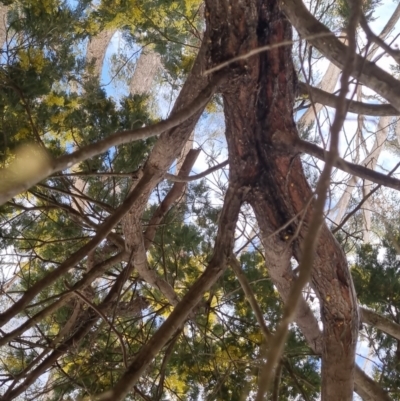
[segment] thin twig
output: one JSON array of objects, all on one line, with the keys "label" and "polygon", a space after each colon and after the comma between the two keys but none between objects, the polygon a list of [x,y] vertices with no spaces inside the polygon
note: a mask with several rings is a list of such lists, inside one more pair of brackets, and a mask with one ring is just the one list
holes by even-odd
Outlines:
[{"label": "thin twig", "polygon": [[66,288],[72,291],[83,301],[90,307],[107,323],[111,330],[115,333],[119,340],[122,352],[124,365],[127,370],[128,367],[127,354],[125,346],[123,340],[122,336],[115,327],[107,318],[102,311],[101,311],[89,300],[82,294],[78,291],[77,290],[73,290],[71,286],[69,285],[67,281],[64,281],[64,286],[65,284]]},{"label": "thin twig", "polygon": [[201,173],[192,176],[186,177],[182,177],[167,173],[165,176],[166,179],[173,182],[191,182],[202,178],[226,166],[229,164],[229,160],[227,160],[223,162],[208,169]]},{"label": "thin twig", "polygon": [[[203,75],[208,75],[214,72],[218,71],[231,64],[238,61],[246,59],[263,52],[267,51],[284,46],[292,45],[301,39],[297,40],[290,40],[284,41],[270,45],[263,46],[250,51],[242,55],[237,56],[218,65],[204,72]],[[331,32],[325,32],[303,38],[307,40],[312,39],[335,35]]]},{"label": "thin twig", "polygon": [[[332,233],[335,233],[340,230],[351,217],[359,210],[360,210],[363,204],[378,190],[382,187],[382,184],[379,184],[366,195],[360,202],[352,211],[348,213],[341,223],[334,229],[333,228]],[[396,166],[389,172],[388,176],[391,176],[396,170],[400,165],[400,162],[396,164]]]}]

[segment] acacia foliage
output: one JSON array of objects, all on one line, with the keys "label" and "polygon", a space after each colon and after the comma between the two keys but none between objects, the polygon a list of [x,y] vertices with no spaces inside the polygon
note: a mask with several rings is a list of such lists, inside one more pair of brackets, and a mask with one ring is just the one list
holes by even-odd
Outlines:
[{"label": "acacia foliage", "polygon": [[[263,205],[257,198],[268,194],[268,185],[280,188],[275,175],[268,181],[264,171],[281,165],[281,151],[271,150],[257,185],[240,173],[240,146],[232,147],[233,132],[227,132],[232,191],[227,193],[228,169],[218,171],[211,181],[206,179],[186,184],[177,191],[178,182],[161,180],[167,171],[155,171],[165,152],[173,161],[191,133],[171,131],[166,135],[117,146],[70,169],[49,177],[1,206],[1,237],[3,277],[0,317],[3,324],[0,355],[1,399],[38,399],[57,400],[97,396],[123,382],[140,354],[163,329],[167,321],[186,301],[205,269],[222,255],[223,264],[213,282],[174,330],[163,342],[139,379],[130,387],[125,399],[198,399],[239,400],[256,395],[269,342],[281,319],[288,286],[297,278],[297,264],[290,256],[300,260],[305,228],[287,211],[287,198],[271,196]],[[124,130],[131,130],[157,122],[160,111],[154,103],[155,93],[145,95],[108,93],[101,77],[94,76],[93,63],[84,56],[86,43],[104,29],[118,29],[128,44],[150,45],[163,59],[163,69],[158,78],[162,90],[177,91],[189,76],[197,84],[185,91],[196,93],[205,86],[204,70],[227,57],[241,34],[245,46],[252,47],[255,32],[229,32],[230,28],[214,22],[223,17],[210,2],[204,16],[215,29],[214,35],[204,34],[203,5],[197,1],[154,1],[102,2],[97,4],[48,1],[8,3],[6,42],[1,53],[0,120],[0,161],[4,169],[23,158],[22,171],[35,168],[34,157],[25,157],[23,145],[36,146],[55,158]],[[303,291],[302,314],[290,328],[284,353],[279,358],[269,396],[270,400],[305,399],[331,399],[320,388],[337,386],[333,378],[321,385],[321,364],[341,366],[323,353],[330,341],[319,332],[317,319],[335,327],[347,326],[327,317],[338,298],[326,293],[314,275],[311,285]],[[368,244],[360,249],[353,276],[359,302],[397,322],[397,270],[396,251],[393,247],[381,263],[375,249]],[[398,400],[397,339],[382,333],[371,325],[361,333],[368,338],[370,350],[377,362],[371,374],[375,380],[371,398],[366,397],[365,377],[359,372],[355,379],[357,392],[366,400],[387,397]],[[252,97],[256,67],[238,63],[229,68],[229,79],[219,89],[223,94],[226,118],[239,123],[229,106],[232,93]],[[245,199],[256,209],[257,224],[252,210],[242,203],[233,256],[219,245],[235,231],[216,236],[227,225],[237,225],[233,218],[225,220],[230,200],[242,194],[244,184],[251,188],[251,197]],[[344,249],[351,252],[363,242],[356,231],[364,225],[366,210],[359,209],[337,235]],[[296,48],[297,76],[312,83],[315,78],[314,65],[321,55],[303,42]],[[332,29],[346,27],[349,10],[342,4],[322,3],[313,12],[324,16]],[[228,266],[231,256],[237,257],[268,329],[261,327],[235,274]],[[130,210],[133,220],[116,221],[107,232],[101,231],[151,173],[150,184],[136,196],[142,199]],[[221,114],[221,97],[217,96],[202,115],[202,129]],[[368,127],[361,123],[352,149],[359,157],[361,148],[368,154]],[[278,278],[272,267],[276,253],[288,260],[286,275]],[[311,184],[317,178],[319,165],[312,158],[303,158]],[[302,138],[323,145],[315,126],[303,127]],[[326,228],[323,247],[332,244],[343,268],[347,269],[339,247]],[[266,77],[274,68],[273,57],[259,60],[266,72],[264,84],[273,86]],[[209,166],[225,149],[215,149],[215,143],[207,148]],[[320,260],[324,250],[317,248],[318,264],[337,274],[330,260]],[[211,42],[209,59],[194,60],[199,47],[204,49]],[[129,75],[129,51],[121,57],[128,63],[112,70]],[[260,151],[245,167],[258,165],[263,144],[249,149]],[[365,193],[361,186],[348,207],[351,211]],[[259,43],[271,40],[268,29],[256,32]],[[297,168],[298,179],[303,176],[299,160],[284,154]],[[309,107],[308,98],[297,98],[296,110]],[[275,23],[288,23],[270,4]],[[308,194],[308,185],[301,181],[289,184]],[[337,172],[332,186],[344,185],[343,173]],[[97,235],[100,239],[94,248],[81,253]],[[286,57],[283,72],[291,77],[291,65]],[[156,145],[164,140],[166,144],[176,143],[176,150]],[[388,225],[382,220],[374,222],[376,231]],[[293,90],[285,75],[283,92]],[[282,122],[278,117],[266,115],[274,124]],[[310,322],[307,332],[303,317],[312,317]],[[162,216],[153,232],[154,216]],[[272,133],[263,126],[266,142]],[[333,15],[337,18],[338,26],[327,20]],[[155,149],[160,160],[152,161]],[[301,220],[310,216],[302,210]],[[54,275],[62,266],[64,274]],[[232,182],[232,173],[241,183]],[[293,106],[288,98],[285,108]],[[19,308],[21,299],[29,300]],[[380,209],[387,207],[376,200]],[[334,190],[332,200],[340,193]],[[224,195],[228,200],[222,208]]]}]

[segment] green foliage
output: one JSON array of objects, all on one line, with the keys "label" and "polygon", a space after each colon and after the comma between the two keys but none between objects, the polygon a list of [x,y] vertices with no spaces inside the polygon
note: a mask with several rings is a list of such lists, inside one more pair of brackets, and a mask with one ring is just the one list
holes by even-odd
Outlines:
[{"label": "green foliage", "polygon": [[[349,18],[351,14],[351,3],[346,0],[340,0],[335,3],[335,10],[338,16],[343,19],[343,28],[347,25]],[[367,21],[371,21],[373,12],[376,7],[381,4],[381,0],[365,0],[362,4],[362,9]]]},{"label": "green foliage", "polygon": [[[368,245],[360,246],[357,252],[357,261],[352,270],[352,274],[360,303],[370,308],[395,322],[400,324],[400,281],[399,277],[400,263],[398,259],[400,240],[399,234],[395,232],[387,235],[383,242],[385,253],[380,255],[379,248]],[[393,400],[400,400],[400,395],[397,390],[400,384],[400,343],[395,339],[371,327],[364,327],[369,344],[377,361],[373,368],[375,378],[390,392]]]}]

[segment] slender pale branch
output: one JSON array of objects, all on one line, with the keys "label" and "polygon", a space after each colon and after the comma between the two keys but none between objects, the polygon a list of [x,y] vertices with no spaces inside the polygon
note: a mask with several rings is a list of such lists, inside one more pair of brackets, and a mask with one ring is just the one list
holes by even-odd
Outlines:
[{"label": "slender pale branch", "polygon": [[143,179],[128,196],[125,200],[116,210],[112,215],[108,217],[104,223],[100,225],[95,236],[86,244],[81,248],[75,252],[55,269],[49,273],[42,279],[38,281],[33,285],[9,308],[0,315],[0,327],[6,323],[17,314],[21,312],[29,303],[38,294],[45,288],[52,284],[69,270],[75,266],[93,250],[111,231],[121,220],[125,214],[129,211],[134,203],[141,195],[143,190],[147,184]]},{"label": "slender pale branch", "polygon": [[83,301],[99,315],[103,320],[117,336],[119,340],[122,352],[124,365],[126,369],[128,366],[127,358],[127,354],[124,342],[121,334],[115,327],[108,319],[102,311],[80,292],[76,290],[72,290],[72,287],[69,286],[68,282],[64,281],[64,285],[70,290],[71,290]]},{"label": "slender pale branch", "polygon": [[[334,166],[348,173],[370,181],[396,190],[400,190],[400,180],[373,170],[363,166],[349,162],[339,157],[334,162]],[[294,140],[287,141],[287,134],[280,132],[274,133],[273,141],[276,146],[286,149],[292,152],[299,152],[308,154],[326,162],[329,151],[326,151],[316,145],[298,138]]]},{"label": "slender pale branch", "polygon": [[376,328],[397,339],[400,340],[400,325],[377,313],[371,310],[364,307],[360,307],[361,321]]},{"label": "slender pale branch", "polygon": [[112,390],[99,398],[99,400],[108,401],[121,401],[137,382],[147,367],[162,348],[183,324],[197,304],[199,303],[204,293],[214,284],[224,271],[232,253],[234,244],[234,234],[240,207],[247,192],[247,189],[230,186],[227,191],[223,209],[221,215],[214,253],[205,271],[188,291],[169,316],[152,337],[141,349],[137,354],[129,368],[120,379]]},{"label": "slender pale branch", "polygon": [[229,164],[229,160],[227,160],[214,166],[206,170],[201,173],[191,176],[187,177],[183,177],[174,175],[167,173],[165,176],[166,179],[173,182],[190,182],[198,180],[205,177],[210,174],[220,169],[221,169]]},{"label": "slender pale branch", "polygon": [[[376,116],[396,116],[400,115],[399,111],[389,104],[370,104],[352,100],[348,99],[345,99],[346,106],[349,112],[357,114]],[[298,85],[299,94],[306,95],[312,94],[312,100],[323,105],[331,107],[336,107],[337,100],[337,96],[315,87],[305,84],[307,83],[299,82]]]},{"label": "slender pale branch", "polygon": [[[382,185],[380,184],[379,184],[366,195],[353,210],[349,212],[343,220],[336,228],[332,230],[332,233],[335,233],[341,229],[345,224],[357,211],[361,209],[362,206],[376,191],[380,189]],[[400,162],[388,173],[387,177],[391,176],[394,172],[400,166]]]}]

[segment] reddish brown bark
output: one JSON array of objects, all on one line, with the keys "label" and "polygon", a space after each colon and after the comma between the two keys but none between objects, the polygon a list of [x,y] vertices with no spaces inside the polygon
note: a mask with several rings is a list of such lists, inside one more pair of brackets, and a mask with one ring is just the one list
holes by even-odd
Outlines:
[{"label": "reddish brown bark", "polygon": [[[312,205],[303,213],[304,222],[300,224],[301,216],[283,231],[269,238],[272,233],[306,208],[312,193],[303,173],[300,157],[287,150],[281,150],[274,146],[276,135],[287,137],[289,142],[298,137],[293,118],[294,93],[296,84],[296,77],[293,66],[290,46],[282,46],[230,66],[230,79],[223,89],[223,93],[226,121],[226,132],[229,152],[230,170],[233,179],[251,188],[246,200],[252,205],[263,235],[265,250],[273,250],[277,259],[281,256],[287,260],[288,268],[290,255],[300,260],[302,245],[311,215]],[[312,277],[312,284],[321,302],[321,309],[324,326],[322,361],[322,400],[351,400],[353,389],[354,361],[358,329],[358,313],[354,289],[344,253],[325,225],[321,231]],[[207,16],[211,29],[211,58],[214,66],[233,57],[258,47],[290,40],[292,27],[279,9],[277,2],[269,0],[234,2],[217,2],[209,0]],[[294,233],[298,233],[297,237],[290,242]],[[267,263],[269,269],[273,268],[273,263]]]}]

